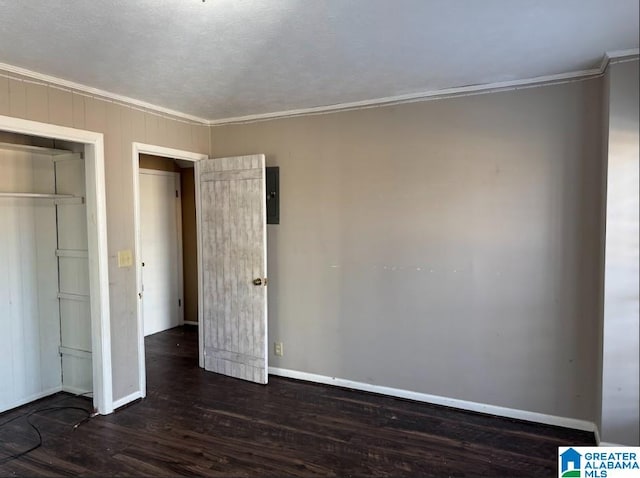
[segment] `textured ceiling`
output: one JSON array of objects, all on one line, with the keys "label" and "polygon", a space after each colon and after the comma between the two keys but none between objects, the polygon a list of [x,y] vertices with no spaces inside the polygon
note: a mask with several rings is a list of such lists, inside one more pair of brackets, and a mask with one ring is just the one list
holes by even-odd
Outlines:
[{"label": "textured ceiling", "polygon": [[54,0],[0,0],[0,61],[207,119],[228,118],[344,103],[470,85],[536,77],[597,67],[605,51],[638,48],[638,0],[205,0]]}]

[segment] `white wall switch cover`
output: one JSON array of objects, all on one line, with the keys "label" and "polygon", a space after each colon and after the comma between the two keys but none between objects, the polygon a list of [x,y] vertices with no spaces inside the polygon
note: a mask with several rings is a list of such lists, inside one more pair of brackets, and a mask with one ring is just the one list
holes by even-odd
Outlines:
[{"label": "white wall switch cover", "polygon": [[132,250],[120,250],[122,251],[118,251],[118,266],[119,268],[128,267],[132,266],[133,262]]}]

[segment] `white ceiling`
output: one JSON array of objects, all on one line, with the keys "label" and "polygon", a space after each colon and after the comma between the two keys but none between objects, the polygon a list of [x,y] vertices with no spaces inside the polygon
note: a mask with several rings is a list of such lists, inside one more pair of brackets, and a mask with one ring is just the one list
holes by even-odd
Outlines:
[{"label": "white ceiling", "polygon": [[638,48],[639,0],[208,0],[0,0],[0,61],[207,119],[219,119],[338,104],[456,87],[536,77],[593,68],[599,64],[605,51]]}]

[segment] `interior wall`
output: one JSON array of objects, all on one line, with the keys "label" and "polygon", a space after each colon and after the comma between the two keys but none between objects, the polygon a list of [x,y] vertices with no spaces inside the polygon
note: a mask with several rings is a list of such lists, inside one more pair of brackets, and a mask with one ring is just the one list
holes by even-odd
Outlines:
[{"label": "interior wall", "polygon": [[[41,200],[0,197],[0,385],[0,411],[4,411],[61,389],[61,365],[59,352],[60,338],[60,313],[58,305],[58,277],[56,227],[56,207],[52,200]],[[55,193],[55,179],[54,166],[51,156],[7,150],[0,147],[0,192],[12,192]],[[20,144],[30,144],[30,140],[22,141],[8,141]],[[15,139],[2,134],[0,140]]]},{"label": "interior wall", "polygon": [[134,267],[117,268],[117,251],[134,249],[132,142],[139,142],[205,154],[209,154],[209,126],[161,115],[136,107],[105,100],[26,78],[0,70],[0,115],[26,119],[104,133],[110,297],[113,386],[113,399],[118,400],[134,393],[139,389],[138,368],[131,365],[138,363],[136,311],[138,301]]},{"label": "interior wall", "polygon": [[173,159],[141,153],[139,155],[139,167],[143,169],[147,169],[164,171],[175,172],[180,172],[180,167],[175,163]]},{"label": "interior wall", "polygon": [[[269,327],[270,365],[277,367],[529,411],[595,421],[598,386],[598,291],[601,268],[601,209],[602,125],[601,78],[550,86],[353,111],[216,127],[211,128],[212,154],[217,157],[265,152],[268,166],[280,166],[280,225],[268,225]],[[285,355],[278,358],[272,351],[274,341],[284,342]]]},{"label": "interior wall", "polygon": [[640,176],[639,171],[640,154],[639,139],[639,64],[636,60],[610,65],[607,73],[608,97],[608,147],[606,209],[606,238],[604,284],[604,323],[602,369],[602,414],[601,437],[604,442],[640,446],[640,332],[639,319],[640,301],[639,296],[640,278],[638,238],[640,234],[639,219]]},{"label": "interior wall", "polygon": [[182,168],[180,172],[182,199],[182,228],[183,262],[184,304],[184,320],[188,322],[198,323],[198,281],[197,258],[197,236],[195,195],[194,168]]}]

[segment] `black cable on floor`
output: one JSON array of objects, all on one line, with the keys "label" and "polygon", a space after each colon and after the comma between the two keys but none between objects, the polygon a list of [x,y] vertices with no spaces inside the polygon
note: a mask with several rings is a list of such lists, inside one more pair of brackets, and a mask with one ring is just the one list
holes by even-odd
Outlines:
[{"label": "black cable on floor", "polygon": [[[73,426],[74,429],[94,416],[95,416],[90,410],[76,406],[47,406],[49,407],[40,408],[30,412],[27,412],[0,423],[0,428],[21,418],[25,417],[28,424],[36,433],[38,437],[38,442],[28,449],[23,451],[0,459],[0,465],[21,457],[33,451],[42,446],[43,441],[41,433],[37,426],[31,422],[30,417],[39,413],[44,413],[63,410],[78,410],[87,414],[87,416]],[[78,397],[87,394],[83,394],[70,397],[65,397],[54,402],[54,404],[62,401],[66,399]]]}]

